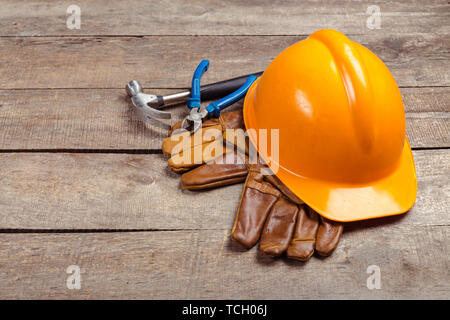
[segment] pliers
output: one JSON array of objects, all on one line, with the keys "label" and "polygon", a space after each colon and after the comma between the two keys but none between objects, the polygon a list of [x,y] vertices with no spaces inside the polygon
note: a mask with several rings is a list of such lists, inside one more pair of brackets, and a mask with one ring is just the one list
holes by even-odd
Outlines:
[{"label": "pliers", "polygon": [[188,99],[187,104],[190,111],[189,115],[184,118],[181,125],[181,128],[186,130],[191,129],[190,132],[195,133],[202,125],[203,120],[210,116],[219,117],[220,111],[238,101],[244,97],[250,87],[257,78],[256,76],[252,75],[248,76],[244,84],[239,89],[217,101],[210,103],[204,110],[200,110],[201,105],[200,96],[200,80],[203,74],[208,70],[209,64],[209,60],[202,60],[196,69],[192,81],[191,98]]}]

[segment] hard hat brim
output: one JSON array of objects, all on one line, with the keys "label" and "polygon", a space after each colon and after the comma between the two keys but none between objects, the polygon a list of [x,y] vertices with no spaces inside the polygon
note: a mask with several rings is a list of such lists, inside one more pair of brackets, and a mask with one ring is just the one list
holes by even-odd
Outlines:
[{"label": "hard hat brim", "polygon": [[[342,222],[348,222],[382,217],[401,214],[411,209],[415,201],[417,192],[417,182],[414,162],[412,152],[406,137],[403,150],[397,166],[390,174],[380,179],[364,184],[346,184],[315,179],[295,174],[279,165],[276,175],[294,194],[300,198],[309,206],[323,216],[329,219]],[[245,98],[243,112],[246,129],[265,129],[256,127],[254,114],[255,110],[254,105],[255,88],[258,81],[256,81],[249,90]],[[255,147],[256,137],[249,132],[250,140]],[[270,160],[261,155],[266,162]]]}]

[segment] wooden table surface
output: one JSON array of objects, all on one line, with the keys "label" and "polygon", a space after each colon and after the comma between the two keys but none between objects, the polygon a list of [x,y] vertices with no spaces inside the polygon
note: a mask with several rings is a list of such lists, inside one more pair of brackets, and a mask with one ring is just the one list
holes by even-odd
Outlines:
[{"label": "wooden table surface", "polygon": [[[81,9],[81,28],[72,30],[66,27],[66,10],[71,2],[3,0],[0,13],[0,299],[50,298],[227,299],[264,299],[361,298],[388,299],[411,298],[450,298],[450,204],[450,6],[448,1],[300,1],[196,1],[105,1],[74,1]],[[330,258],[313,258],[307,263],[263,257],[256,248],[247,251],[230,242],[230,232],[242,185],[198,193],[185,191],[179,186],[179,176],[169,171],[159,149],[166,132],[145,126],[134,118],[124,87],[130,79],[140,80],[146,92],[167,93],[188,87],[193,70],[202,58],[210,58],[211,66],[204,83],[262,70],[282,50],[320,28],[334,28],[371,49],[386,63],[397,81],[405,103],[407,134],[412,146],[418,176],[418,194],[415,206],[408,214],[398,217],[347,224],[339,247]],[[66,286],[68,265],[78,265],[81,270],[81,289],[71,289]],[[377,265],[381,273],[381,290],[367,288],[367,267]],[[377,4],[381,11],[381,29],[369,29],[367,8]],[[186,107],[172,108],[176,120],[186,114]]]}]

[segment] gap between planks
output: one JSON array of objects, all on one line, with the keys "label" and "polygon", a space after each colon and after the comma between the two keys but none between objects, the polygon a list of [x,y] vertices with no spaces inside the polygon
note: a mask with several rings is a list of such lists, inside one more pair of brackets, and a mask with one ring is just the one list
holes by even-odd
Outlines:
[{"label": "gap between planks", "polygon": [[[0,88],[0,91],[42,91],[49,90],[55,91],[60,90],[64,91],[67,90],[124,90],[124,87],[75,87],[56,87],[54,88],[50,87],[46,88],[42,88],[36,87],[38,88]],[[422,89],[431,88],[450,88],[450,86],[446,85],[421,85],[415,86],[403,85],[399,85],[398,88],[401,89],[419,89],[424,88]],[[188,90],[191,88],[185,87],[141,87],[145,90],[168,90],[172,91],[183,90]]]},{"label": "gap between planks", "polygon": [[[162,149],[122,149],[124,150],[116,149],[3,149],[5,150],[0,150],[0,154],[5,153],[62,153],[85,154],[136,154],[141,155],[158,154],[162,154]],[[411,150],[415,151],[434,150],[445,150],[450,149],[450,147],[446,147],[411,147]]]}]

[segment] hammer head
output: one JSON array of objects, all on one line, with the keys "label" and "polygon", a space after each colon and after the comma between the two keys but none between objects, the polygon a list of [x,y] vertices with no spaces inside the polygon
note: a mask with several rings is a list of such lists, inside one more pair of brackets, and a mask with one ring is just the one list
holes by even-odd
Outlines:
[{"label": "hammer head", "polygon": [[171,113],[162,111],[154,108],[150,107],[150,105],[158,105],[159,101],[159,97],[155,95],[147,94],[143,94],[142,87],[138,81],[134,80],[126,84],[126,89],[128,96],[130,96],[134,107],[139,117],[143,121],[161,128],[169,130],[170,126],[158,120],[161,119],[171,119]]}]

